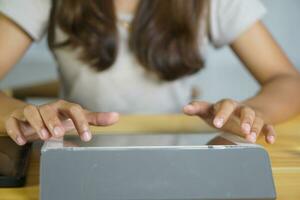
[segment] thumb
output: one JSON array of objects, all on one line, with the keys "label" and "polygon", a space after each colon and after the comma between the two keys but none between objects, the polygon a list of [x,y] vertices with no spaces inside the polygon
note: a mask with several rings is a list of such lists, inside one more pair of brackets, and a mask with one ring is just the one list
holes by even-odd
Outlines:
[{"label": "thumb", "polygon": [[106,126],[111,125],[115,123],[119,120],[119,113],[113,112],[94,112],[86,111],[86,118],[89,124],[97,126]]},{"label": "thumb", "polygon": [[184,106],[183,111],[185,114],[190,115],[192,116],[197,115],[201,117],[205,117],[209,116],[212,106],[212,104],[208,102],[204,101],[194,101]]}]

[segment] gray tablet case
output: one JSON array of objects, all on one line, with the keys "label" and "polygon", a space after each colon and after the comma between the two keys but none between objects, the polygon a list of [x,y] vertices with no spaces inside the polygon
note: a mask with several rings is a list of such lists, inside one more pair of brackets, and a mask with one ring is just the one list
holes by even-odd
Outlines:
[{"label": "gray tablet case", "polygon": [[[94,143],[84,144],[73,138],[46,142],[42,149],[40,174],[41,192],[41,200],[83,200],[205,200],[237,199],[241,200],[257,199],[264,200],[276,198],[270,162],[267,152],[260,146],[247,143],[239,137],[223,133],[222,138],[228,142],[224,145],[206,145],[209,140],[204,142],[203,138],[208,137],[202,134],[196,135],[183,134],[174,136],[146,135],[141,136],[133,135],[129,136],[101,135],[95,136]],[[129,138],[129,143],[124,142],[124,137]]]}]

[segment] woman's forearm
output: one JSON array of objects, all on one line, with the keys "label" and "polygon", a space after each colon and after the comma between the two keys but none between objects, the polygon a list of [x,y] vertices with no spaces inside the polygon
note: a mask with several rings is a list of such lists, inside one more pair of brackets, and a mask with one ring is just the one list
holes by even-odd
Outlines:
[{"label": "woman's forearm", "polygon": [[1,91],[0,92],[0,121],[1,125],[4,125],[6,117],[12,112],[17,109],[26,106],[24,105],[28,105],[25,102],[18,100],[8,96]]},{"label": "woman's forearm", "polygon": [[261,113],[264,117],[267,123],[274,124],[285,120],[300,113],[300,76],[287,75],[283,75],[272,79],[264,84],[261,89],[257,95],[245,101],[244,103],[254,108]]}]

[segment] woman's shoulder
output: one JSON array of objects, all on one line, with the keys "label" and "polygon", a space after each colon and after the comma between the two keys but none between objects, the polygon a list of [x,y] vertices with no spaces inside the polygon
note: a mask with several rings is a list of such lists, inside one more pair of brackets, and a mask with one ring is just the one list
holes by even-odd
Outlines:
[{"label": "woman's shoulder", "polygon": [[45,35],[46,31],[50,17],[50,12],[52,5],[52,0],[0,0],[0,12],[9,18],[17,24],[35,40],[39,40]]},{"label": "woman's shoulder", "polygon": [[254,23],[262,18],[266,12],[264,5],[258,0],[210,0],[209,7],[209,29],[211,40],[214,46],[219,47],[229,44]]},{"label": "woman's shoulder", "polygon": [[259,9],[264,6],[260,0],[250,0],[252,1],[246,0],[209,0],[210,7],[213,9],[217,9],[221,12],[229,13],[231,12],[235,12],[240,9],[242,9],[245,7],[247,7],[249,9]]}]

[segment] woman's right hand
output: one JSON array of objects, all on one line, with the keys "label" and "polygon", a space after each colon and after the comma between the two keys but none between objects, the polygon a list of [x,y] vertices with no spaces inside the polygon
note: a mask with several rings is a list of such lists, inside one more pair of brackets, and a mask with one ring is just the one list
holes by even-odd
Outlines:
[{"label": "woman's right hand", "polygon": [[52,137],[58,138],[63,136],[65,132],[75,128],[83,141],[88,141],[93,137],[88,125],[104,126],[111,125],[117,122],[119,117],[118,113],[112,112],[105,113],[93,112],[83,109],[80,105],[62,100],[59,100],[55,102],[39,106],[31,105],[27,105],[12,112],[6,117],[5,124],[6,130],[9,136],[19,145],[24,145],[28,141],[39,139],[46,140]]}]

